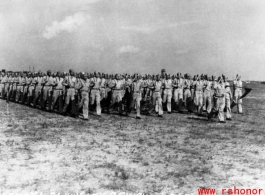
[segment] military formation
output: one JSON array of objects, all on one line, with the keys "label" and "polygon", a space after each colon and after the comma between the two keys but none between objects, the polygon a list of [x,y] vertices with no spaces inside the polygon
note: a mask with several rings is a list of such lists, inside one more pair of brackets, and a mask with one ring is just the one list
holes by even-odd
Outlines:
[{"label": "military formation", "polygon": [[233,101],[237,106],[237,113],[242,113],[242,82],[240,76],[237,75],[232,85],[228,82],[228,78],[223,75],[218,77],[203,75],[196,75],[193,77],[189,74],[184,74],[178,73],[174,75],[167,74],[163,68],[161,74],[153,75],[144,75],[136,74],[132,75],[126,74],[117,74],[113,75],[95,72],[96,73],[87,73],[83,72],[77,73],[70,69],[69,73],[63,72],[52,73],[50,70],[46,74],[42,72],[2,72],[0,78],[0,92],[1,98],[6,100],[27,105],[34,108],[38,108],[46,111],[59,113],[63,115],[69,115],[73,117],[79,117],[87,121],[91,112],[98,116],[102,113],[110,114],[118,111],[119,115],[128,116],[136,112],[136,118],[141,119],[141,114],[150,115],[155,115],[162,118],[165,111],[169,114],[173,112],[187,113],[189,114],[194,113],[200,116],[207,116],[209,121],[214,117],[218,117],[219,122],[223,123],[227,120],[231,120],[231,108],[230,106]]}]

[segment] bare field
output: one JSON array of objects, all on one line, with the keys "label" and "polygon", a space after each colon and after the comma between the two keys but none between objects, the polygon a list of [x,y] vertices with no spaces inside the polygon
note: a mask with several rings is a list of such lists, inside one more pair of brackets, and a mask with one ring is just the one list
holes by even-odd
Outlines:
[{"label": "bare field", "polygon": [[185,194],[192,193],[196,194],[199,187],[220,189],[225,188],[238,187],[265,188],[265,138],[264,134],[265,124],[265,92],[263,85],[254,85],[261,90],[253,90],[243,101],[244,115],[233,114],[233,120],[223,124],[215,122],[208,122],[205,118],[192,115],[174,113],[170,115],[165,114],[164,118],[158,118],[154,116],[143,116],[143,120],[136,120],[134,114],[129,117],[121,117],[115,114],[104,115],[100,118],[90,114],[89,122],[42,111],[17,104],[11,103],[7,105],[5,101],[0,100],[1,117],[0,134],[0,192],[24,193],[39,192],[46,194],[55,193],[82,193],[87,194],[105,192],[119,192],[157,194],[181,193]]}]

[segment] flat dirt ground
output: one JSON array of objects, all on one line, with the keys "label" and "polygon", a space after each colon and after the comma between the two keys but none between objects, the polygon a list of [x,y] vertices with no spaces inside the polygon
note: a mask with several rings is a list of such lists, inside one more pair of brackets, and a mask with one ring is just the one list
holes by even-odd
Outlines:
[{"label": "flat dirt ground", "polygon": [[194,115],[180,114],[165,114],[164,118],[158,118],[154,116],[143,116],[143,120],[135,120],[135,113],[129,117],[121,117],[115,114],[107,115],[103,114],[101,118],[91,115],[89,121],[85,121],[42,111],[18,104],[11,103],[7,105],[5,101],[0,100],[1,117],[0,134],[0,192],[21,194],[36,192],[46,194],[56,193],[65,194],[85,194],[118,192],[152,194],[197,194],[197,188],[216,188],[218,193],[221,194],[221,188],[230,188],[236,186],[240,188],[265,188],[265,85],[258,84],[249,86],[255,88],[243,101],[244,115],[233,114],[233,120],[221,125],[216,122],[208,122],[205,118]]}]

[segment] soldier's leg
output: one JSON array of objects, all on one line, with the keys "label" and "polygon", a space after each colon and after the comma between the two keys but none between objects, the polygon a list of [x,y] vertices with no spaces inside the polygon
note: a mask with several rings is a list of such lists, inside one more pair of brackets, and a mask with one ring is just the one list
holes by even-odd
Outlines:
[{"label": "soldier's leg", "polygon": [[231,109],[230,104],[231,106],[230,96],[229,96],[225,98],[225,105],[227,109],[226,110],[226,117],[229,121],[231,118]]},{"label": "soldier's leg", "polygon": [[168,91],[167,98],[167,110],[170,114],[171,112],[171,106],[172,92],[170,91]]},{"label": "soldier's leg", "polygon": [[71,96],[70,90],[69,88],[66,92],[65,102],[63,110],[63,113],[66,113],[68,105],[69,105]]},{"label": "soldier's leg", "polygon": [[68,91],[70,91],[71,107],[71,115],[74,117],[76,117],[77,114],[76,109],[76,101],[75,94],[76,96],[75,91],[76,90],[72,88]]},{"label": "soldier's leg", "polygon": [[237,103],[238,109],[238,113],[241,114],[243,113],[242,106],[242,99],[239,98],[242,96],[242,91],[239,91],[237,99],[238,105]]},{"label": "soldier's leg", "polygon": [[158,115],[162,116],[163,114],[162,101],[161,95],[159,98],[158,96]]},{"label": "soldier's leg", "polygon": [[141,118],[141,108],[140,110],[141,102],[141,98],[142,100],[141,95],[142,94],[136,94],[136,109],[137,115],[136,116],[137,118]]},{"label": "soldier's leg", "polygon": [[201,92],[199,92],[198,95],[198,114],[201,115],[203,111],[203,96]]},{"label": "soldier's leg", "polygon": [[224,120],[224,114],[225,100],[224,98],[218,98],[218,117],[220,122],[223,122]]},{"label": "soldier's leg", "polygon": [[58,90],[54,90],[52,98],[51,109],[52,110],[54,110],[55,105],[58,99],[60,91]]},{"label": "soldier's leg", "polygon": [[179,90],[178,91],[178,111],[181,112],[182,111],[183,97],[183,93],[181,89]]},{"label": "soldier's leg", "polygon": [[16,91],[16,97],[15,102],[18,102],[20,97],[21,86],[17,86]]},{"label": "soldier's leg", "polygon": [[206,100],[207,106],[207,113],[209,114],[211,112],[212,108],[212,98],[210,92],[207,96]]},{"label": "soldier's leg", "polygon": [[91,90],[90,99],[91,100],[90,103],[90,111],[92,111],[92,106],[94,105],[96,98],[96,94],[95,90]]},{"label": "soldier's leg", "polygon": [[99,91],[97,92],[95,98],[96,96],[96,111],[97,115],[101,115],[101,106],[100,102],[101,98],[100,96],[100,92]]},{"label": "soldier's leg", "polygon": [[88,110],[89,102],[89,96],[88,92],[83,92],[82,96],[83,102],[83,115],[84,119],[88,119],[89,109]]},{"label": "soldier's leg", "polygon": [[122,94],[120,91],[118,94],[117,100],[118,98],[118,108],[119,114],[122,114],[123,110],[122,112]]}]

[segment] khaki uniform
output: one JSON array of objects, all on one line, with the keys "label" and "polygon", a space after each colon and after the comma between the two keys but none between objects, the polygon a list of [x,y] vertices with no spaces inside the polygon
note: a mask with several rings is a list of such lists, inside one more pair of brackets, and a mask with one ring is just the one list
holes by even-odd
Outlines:
[{"label": "khaki uniform", "polygon": [[216,85],[214,97],[216,99],[216,103],[214,107],[214,111],[219,113],[218,114],[219,121],[224,121],[224,116],[225,100],[225,94],[226,92],[223,84],[221,84],[217,83]]},{"label": "khaki uniform", "polygon": [[173,89],[172,84],[172,80],[170,79],[166,79],[163,84],[164,84],[165,89],[164,90],[163,99],[163,103],[167,102],[167,111],[170,112],[171,112],[171,107],[172,91]]},{"label": "khaki uniform", "polygon": [[153,97],[155,106],[155,111],[158,112],[159,115],[162,115],[163,114],[162,101],[161,92],[162,94],[161,90],[162,92],[162,81],[154,81],[154,88],[155,88],[153,93]]},{"label": "khaki uniform", "polygon": [[142,82],[140,81],[136,81],[132,83],[133,100],[132,105],[134,106],[136,104],[137,117],[140,117],[141,113],[140,115],[140,105],[142,98]]},{"label": "khaki uniform", "polygon": [[211,93],[212,83],[211,81],[205,81],[204,84],[203,102],[203,109],[207,111],[208,115],[211,112],[212,108],[212,97]]},{"label": "khaki uniform", "polygon": [[90,104],[93,105],[95,102],[96,100],[96,111],[97,115],[101,115],[101,103],[100,105],[101,98],[100,93],[101,83],[101,79],[99,78],[95,78],[95,77],[91,79],[91,82],[95,84],[94,85],[92,89],[91,90],[91,100]]},{"label": "khaki uniform", "polygon": [[60,77],[56,77],[55,76],[54,81],[56,85],[56,86],[53,91],[53,97],[52,102],[51,109],[54,110],[54,107],[57,101],[59,101],[59,109],[61,112],[60,108],[62,108],[63,104],[62,106],[63,92],[63,87],[64,87],[62,83],[63,83],[64,79]]},{"label": "khaki uniform", "polygon": [[83,110],[81,111],[83,111],[83,115],[84,119],[88,119],[89,109],[89,95],[90,83],[91,83],[89,79],[85,80],[84,79],[80,79],[79,82],[81,94],[81,100],[78,105],[79,110],[82,106]]},{"label": "khaki uniform", "polygon": [[196,81],[195,84],[195,104],[197,107],[198,114],[202,114],[203,110],[203,90],[204,82],[202,81]]},{"label": "khaki uniform", "polygon": [[226,113],[226,117],[227,119],[231,119],[231,103],[232,95],[229,82],[225,82],[224,84],[225,90],[225,101]]}]

